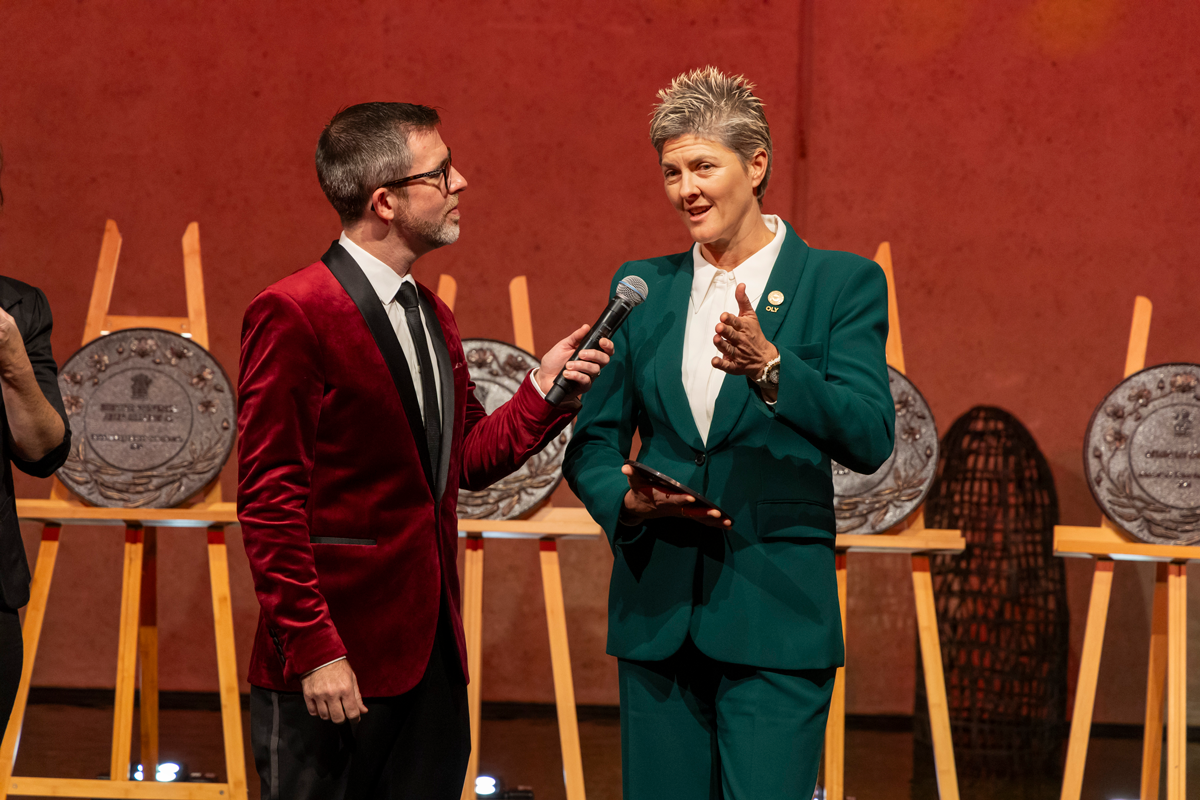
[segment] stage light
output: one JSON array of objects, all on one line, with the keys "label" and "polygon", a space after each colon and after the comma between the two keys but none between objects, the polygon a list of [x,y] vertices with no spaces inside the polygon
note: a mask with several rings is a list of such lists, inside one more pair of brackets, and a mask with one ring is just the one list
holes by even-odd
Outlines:
[{"label": "stage light", "polygon": [[143,768],[141,764],[137,764],[134,769],[132,776],[132,779],[136,781],[144,781]]},{"label": "stage light", "polygon": [[494,777],[480,775],[476,778],[475,789],[477,796],[491,797],[495,795],[497,791],[497,781]]},{"label": "stage light", "polygon": [[178,779],[181,769],[180,765],[172,762],[165,762],[159,764],[157,769],[156,778],[158,782],[173,782]]}]

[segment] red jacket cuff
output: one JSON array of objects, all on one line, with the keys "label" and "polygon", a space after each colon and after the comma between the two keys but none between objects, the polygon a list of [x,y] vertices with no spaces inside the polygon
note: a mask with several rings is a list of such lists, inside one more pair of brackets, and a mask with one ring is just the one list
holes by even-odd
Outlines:
[{"label": "red jacket cuff", "polygon": [[300,677],[323,665],[348,655],[347,651],[333,625],[329,624],[309,627],[284,633],[282,642],[276,641],[276,646],[282,650],[285,681],[298,681]]}]

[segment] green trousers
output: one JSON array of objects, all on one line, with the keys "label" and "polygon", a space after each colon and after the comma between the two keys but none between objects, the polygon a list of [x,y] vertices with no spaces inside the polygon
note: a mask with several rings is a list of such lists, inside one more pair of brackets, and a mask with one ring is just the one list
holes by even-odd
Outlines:
[{"label": "green trousers", "polygon": [[646,662],[619,660],[619,670],[624,800],[811,800],[815,788],[836,669],[777,671],[715,661],[699,651],[689,637],[677,653],[664,661]]}]

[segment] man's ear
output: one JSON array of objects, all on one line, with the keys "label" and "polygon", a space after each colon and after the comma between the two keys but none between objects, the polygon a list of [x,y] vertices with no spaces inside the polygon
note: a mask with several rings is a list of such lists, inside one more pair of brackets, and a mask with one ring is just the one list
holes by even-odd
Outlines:
[{"label": "man's ear", "polygon": [[389,189],[381,187],[374,192],[371,197],[370,210],[380,219],[389,222],[395,218],[398,206],[399,198],[393,193]]}]

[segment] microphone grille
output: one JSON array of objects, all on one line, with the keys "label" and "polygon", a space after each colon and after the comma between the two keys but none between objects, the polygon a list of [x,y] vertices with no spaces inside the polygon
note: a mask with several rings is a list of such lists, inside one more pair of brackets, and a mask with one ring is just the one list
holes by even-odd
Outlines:
[{"label": "microphone grille", "polygon": [[636,276],[627,276],[618,283],[616,290],[616,295],[635,306],[643,302],[648,297],[648,287],[644,280]]}]

